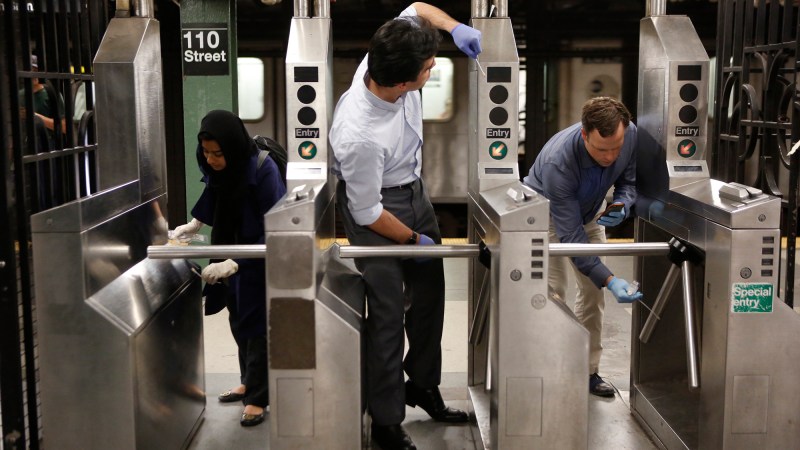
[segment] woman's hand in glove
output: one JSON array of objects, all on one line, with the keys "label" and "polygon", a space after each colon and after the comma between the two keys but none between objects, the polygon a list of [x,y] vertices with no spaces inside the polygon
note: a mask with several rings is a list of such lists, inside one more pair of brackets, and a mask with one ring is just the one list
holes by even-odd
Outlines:
[{"label": "woman's hand in glove", "polygon": [[192,237],[194,235],[201,229],[204,224],[195,218],[193,218],[189,223],[179,226],[169,233],[169,238],[177,240],[184,242],[188,242]]},{"label": "woman's hand in glove", "polygon": [[209,284],[215,284],[220,280],[229,277],[238,271],[238,264],[231,259],[227,259],[227,260],[217,263],[210,264],[202,270],[201,276],[204,281]]}]

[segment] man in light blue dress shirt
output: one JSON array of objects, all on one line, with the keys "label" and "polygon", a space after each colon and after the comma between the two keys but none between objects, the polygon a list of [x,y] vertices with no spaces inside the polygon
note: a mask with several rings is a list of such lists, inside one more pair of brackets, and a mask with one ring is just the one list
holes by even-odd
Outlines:
[{"label": "man in light blue dress shirt", "polygon": [[[626,107],[620,102],[607,96],[589,99],[583,106],[581,121],[556,134],[545,144],[523,182],[550,200],[550,220],[549,238],[551,242],[574,243],[606,243],[605,227],[619,225],[629,215],[636,198],[636,160],[637,130]],[[612,292],[618,302],[629,303],[641,298],[642,294],[634,289],[623,279],[614,276],[599,257],[593,256],[549,258],[548,289],[551,298],[566,303],[567,266],[571,265],[576,278],[578,290],[574,311],[578,319],[590,333],[589,389],[591,394],[607,397],[614,396],[614,389],[597,374],[602,350],[601,339],[604,307],[603,286]],[[614,188],[612,208],[601,211],[606,202],[604,197],[613,184]]]},{"label": "man in light blue dress shirt", "polygon": [[[441,37],[438,30],[449,31],[459,49],[474,59],[480,51],[480,32],[456,21],[436,7],[418,1],[402,12],[399,17],[383,25],[372,37],[368,54],[356,71],[351,87],[342,95],[335,109],[330,135],[334,156],[333,171],[338,176],[337,205],[350,243],[354,245],[387,245],[392,244],[429,245],[442,242],[434,211],[421,178],[422,114],[420,90],[429,78]],[[366,321],[367,406],[372,418],[372,438],[384,449],[416,449],[401,425],[405,417],[405,405],[420,406],[435,420],[445,422],[466,422],[469,416],[465,412],[445,406],[438,388],[441,380],[441,344],[444,310],[444,277],[442,259],[362,258],[355,261],[367,285],[368,315]],[[409,349],[404,361],[404,324],[409,343]],[[410,379],[404,384],[404,369]]]}]

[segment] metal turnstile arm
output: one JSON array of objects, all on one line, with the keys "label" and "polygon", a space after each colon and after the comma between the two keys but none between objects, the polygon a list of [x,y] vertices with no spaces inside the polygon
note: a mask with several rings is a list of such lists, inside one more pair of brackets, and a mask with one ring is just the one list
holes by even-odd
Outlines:
[{"label": "metal turnstile arm", "polygon": [[480,291],[475,309],[475,313],[473,319],[470,329],[468,342],[474,345],[481,344],[486,324],[488,321],[488,315],[490,300],[488,280],[490,276],[490,272],[486,271],[482,280]]},{"label": "metal turnstile arm", "polygon": [[687,260],[682,263],[683,287],[683,300],[686,334],[687,363],[689,387],[694,389],[699,388],[700,383],[699,378],[698,361],[699,355],[696,331],[696,323],[694,303],[694,298],[691,283],[692,283],[693,267],[691,262]]},{"label": "metal turnstile arm", "polygon": [[152,259],[202,258],[265,258],[267,248],[265,244],[255,244],[251,245],[212,245],[204,246],[198,245],[187,246],[171,245],[149,246],[147,248],[148,257]]},{"label": "metal turnstile arm", "polygon": [[672,265],[661,288],[648,317],[640,333],[639,338],[642,343],[647,343],[653,332],[657,323],[660,319],[663,310],[669,297],[676,286],[680,272],[680,268],[676,265]]},{"label": "metal turnstile arm", "polygon": [[[479,244],[465,244],[463,245],[431,245],[427,246],[413,245],[357,246],[349,245],[339,246],[339,258],[384,257],[424,257],[441,258],[464,257],[479,257],[480,249]],[[666,243],[635,243],[613,244],[577,244],[551,243],[548,247],[549,256],[565,256],[569,257],[578,256],[633,256],[666,255],[670,252],[670,245]]]},{"label": "metal turnstile arm", "polygon": [[682,286],[683,308],[686,332],[685,332],[687,356],[688,386],[693,389],[699,388],[699,357],[694,299],[692,287],[693,273],[692,261],[698,259],[696,253],[689,247],[674,237],[669,242],[670,248],[669,257],[673,263],[662,286],[639,336],[640,341],[644,343],[648,342],[667,302],[678,281],[678,275],[682,274]]}]

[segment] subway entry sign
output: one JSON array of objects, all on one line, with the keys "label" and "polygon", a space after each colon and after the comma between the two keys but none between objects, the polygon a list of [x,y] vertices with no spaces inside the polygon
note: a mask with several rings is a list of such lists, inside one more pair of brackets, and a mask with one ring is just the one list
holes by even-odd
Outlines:
[{"label": "subway entry sign", "polygon": [[771,313],[773,309],[774,287],[772,283],[733,283],[731,297],[731,311],[734,313]]},{"label": "subway entry sign", "polygon": [[216,24],[185,24],[182,30],[183,69],[184,75],[199,75],[203,76],[226,75],[230,74],[230,62],[228,50],[228,29],[226,23]]}]

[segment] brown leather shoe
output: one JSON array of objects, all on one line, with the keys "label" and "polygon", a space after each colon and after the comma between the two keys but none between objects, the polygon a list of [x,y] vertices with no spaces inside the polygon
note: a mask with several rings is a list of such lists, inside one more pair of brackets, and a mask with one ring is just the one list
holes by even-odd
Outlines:
[{"label": "brown leather shoe", "polygon": [[409,380],[406,383],[406,393],[405,391],[406,404],[413,407],[418,406],[427,412],[431,418],[439,422],[456,423],[468,422],[469,418],[466,412],[446,406],[443,401],[438,387],[427,389],[419,388]]}]

